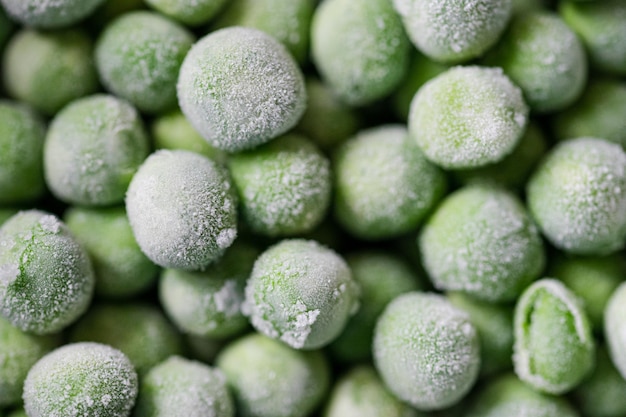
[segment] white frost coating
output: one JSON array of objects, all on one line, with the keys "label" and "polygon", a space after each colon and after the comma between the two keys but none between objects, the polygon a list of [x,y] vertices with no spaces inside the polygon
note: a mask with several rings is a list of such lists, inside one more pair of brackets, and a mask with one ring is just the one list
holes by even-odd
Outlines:
[{"label": "white frost coating", "polygon": [[526,127],[529,109],[525,103],[520,89],[511,82],[501,69],[475,66],[468,67],[454,67],[426,83],[417,93],[412,101],[409,118],[409,132],[429,159],[440,166],[450,169],[473,168],[500,161],[513,150],[524,133]]},{"label": "white frost coating", "polygon": [[579,254],[606,254],[611,253],[623,247],[626,234],[626,154],[620,146],[602,139],[590,138],[577,138],[560,143],[550,152],[528,182],[527,195],[529,209],[544,235],[557,247],[567,252]]},{"label": "white frost coating", "polygon": [[609,354],[614,365],[625,380],[626,378],[626,284],[622,283],[614,292],[609,300],[605,309],[604,320],[604,336],[607,342]]},{"label": "white frost coating", "polygon": [[390,303],[378,320],[375,332],[373,345],[374,363],[386,385],[397,397],[418,409],[426,411],[446,408],[456,403],[470,390],[477,378],[480,366],[480,347],[477,333],[467,314],[450,303],[441,295],[412,292],[399,296]]},{"label": "white frost coating", "polygon": [[[138,387],[137,375],[130,361],[122,352],[109,346],[96,343],[79,343],[66,345],[51,352],[34,365],[28,375],[24,385],[24,404],[27,414],[31,417],[71,417],[90,416],[129,417],[134,404]],[[99,401],[95,399],[108,397],[108,401]]]},{"label": "white frost coating", "polygon": [[145,0],[145,3],[167,16],[193,26],[203,23],[209,20],[222,9],[222,7],[226,2],[226,0]]},{"label": "white frost coating", "polygon": [[408,35],[418,49],[435,61],[454,63],[459,63],[481,55],[496,42],[506,27],[512,10],[511,0],[393,0],[394,7],[401,16]]},{"label": "white frost coating", "polygon": [[349,317],[355,310],[354,305],[358,303],[359,288],[352,278],[350,271],[344,260],[332,251],[313,241],[297,240],[285,240],[270,248],[258,258],[245,291],[246,298],[244,314],[249,315],[252,325],[260,332],[272,338],[277,338],[297,349],[313,349],[324,346],[336,338],[344,327]]},{"label": "white frost coating", "polygon": [[213,32],[198,41],[188,53],[181,67],[177,87],[179,103],[182,111],[197,131],[213,146],[228,151],[238,151],[254,147],[284,133],[297,123],[306,108],[306,92],[303,75],[297,64],[282,44],[263,32],[253,29],[232,27]]},{"label": "white frost coating", "polygon": [[158,151],[149,157],[134,176],[127,193],[126,200],[127,214],[136,239],[142,251],[155,263],[165,267],[192,270],[202,269],[220,257],[226,248],[232,244],[236,235],[236,202],[227,173],[212,161],[198,154],[186,151]]},{"label": "white frost coating", "polygon": [[104,0],[0,0],[8,14],[17,20],[28,26],[44,28],[57,28],[71,25],[92,13]]}]

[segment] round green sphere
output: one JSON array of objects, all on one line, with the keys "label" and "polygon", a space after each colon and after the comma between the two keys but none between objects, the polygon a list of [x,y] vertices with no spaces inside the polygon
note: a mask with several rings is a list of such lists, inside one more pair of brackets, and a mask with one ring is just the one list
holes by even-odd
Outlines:
[{"label": "round green sphere", "polygon": [[314,349],[327,345],[339,335],[344,328],[349,318],[358,308],[359,288],[353,279],[349,267],[339,255],[314,241],[294,239],[282,241],[266,250],[256,261],[250,278],[247,284],[244,311],[257,331],[275,339],[279,339],[295,349]]},{"label": "round green sphere", "polygon": [[78,22],[93,13],[105,0],[57,0],[53,1],[41,0],[0,0],[6,11],[13,19],[26,26],[44,29],[55,29],[72,25]]},{"label": "round green sphere", "polygon": [[306,108],[306,91],[302,72],[285,47],[269,35],[256,29],[237,27],[230,27],[213,32],[198,41],[186,56],[181,67],[177,87],[178,99],[182,111],[199,133],[213,146],[231,152],[253,148],[274,138],[294,127]]},{"label": "round green sphere", "polygon": [[195,26],[203,24],[210,20],[219,13],[228,0],[145,0],[145,3],[165,16],[171,18],[189,26]]},{"label": "round green sphere", "polygon": [[139,11],[125,14],[107,25],[99,37],[95,49],[95,58],[96,66],[102,82],[107,89],[119,97],[127,99],[141,111],[148,113],[160,113],[177,108],[176,85],[180,67],[185,56],[194,42],[194,36],[179,24],[157,13],[144,11]]},{"label": "round green sphere", "polygon": [[47,184],[54,195],[62,201],[73,204],[95,206],[118,204],[122,202],[131,179],[150,151],[149,141],[139,114],[129,103],[113,96],[99,94],[72,102],[56,115],[48,130],[44,147],[44,171]]},{"label": "round green sphere", "polygon": [[35,210],[19,212],[0,227],[0,313],[15,326],[27,332],[38,334],[56,333],[73,322],[86,311],[91,301],[95,282],[94,274],[87,254],[61,221],[54,215]]},{"label": "round green sphere", "polygon": [[408,122],[409,132],[427,157],[436,164],[448,169],[473,168],[497,162],[513,151],[524,132],[528,121],[528,108],[522,96],[522,92],[500,69],[475,66],[468,67],[454,67],[431,80],[418,90],[412,101]]},{"label": "round green sphere", "polygon": [[579,138],[562,142],[552,149],[531,177],[527,185],[527,203],[531,213],[545,237],[556,247],[567,252],[577,254],[600,255],[615,252],[624,246],[626,235],[626,154],[620,146],[601,139],[591,138]]},{"label": "round green sphere", "polygon": [[294,134],[288,134],[250,151],[239,153],[231,156],[228,163],[233,181],[239,195],[242,216],[253,232],[270,236],[287,236],[305,233],[314,229],[323,219],[330,204],[331,190],[331,181],[330,162],[316,147],[313,143],[301,136]]},{"label": "round green sphere", "polygon": [[613,293],[608,302],[604,312],[604,335],[612,362],[615,366],[623,378],[626,379],[626,323],[624,320],[626,313],[626,284],[622,283]]},{"label": "round green sphere", "polygon": [[24,385],[24,406],[29,417],[74,416],[90,416],[129,417],[134,405],[138,389],[137,375],[129,359],[120,351],[109,346],[96,343],[77,343],[63,346],[46,355],[33,366],[29,372]]},{"label": "round green sphere", "polygon": [[15,204],[31,201],[41,196],[45,190],[45,186],[43,174],[43,147],[46,127],[38,115],[22,104],[10,101],[0,100],[0,205]]},{"label": "round green sphere", "polygon": [[480,343],[476,329],[465,312],[455,307],[440,294],[411,292],[401,295],[388,304],[385,310],[379,318],[375,330],[373,347],[374,363],[382,379],[391,392],[401,400],[420,410],[426,411],[443,409],[455,404],[463,398],[475,383],[480,369]]},{"label": "round green sphere", "polygon": [[223,253],[233,242],[237,233],[237,205],[231,182],[225,169],[209,159],[196,153],[180,150],[172,151],[162,150],[154,153],[143,163],[131,181],[126,197],[126,210],[134,236],[143,253],[156,264],[168,268],[191,270],[201,269],[221,257]]},{"label": "round green sphere", "polygon": [[427,159],[409,136],[405,127],[398,125],[386,125],[360,132],[339,147],[334,156],[335,186],[335,216],[343,227],[358,237],[370,240],[379,240],[398,236],[415,230],[445,192],[446,186],[446,179],[442,171]]},{"label": "round green sphere", "polygon": [[538,231],[522,204],[514,195],[503,189],[489,186],[475,185],[460,189],[448,196],[437,209],[423,228],[418,240],[424,266],[437,289],[461,291],[476,298],[491,302],[513,301],[542,272],[545,262],[544,248]]},{"label": "round green sphere", "polygon": [[2,75],[7,92],[13,97],[30,105],[37,110],[47,115],[53,115],[71,101],[97,91],[98,87],[97,73],[92,58],[92,42],[88,35],[79,29],[40,32],[32,30],[24,29],[11,38],[4,52],[2,66]]}]

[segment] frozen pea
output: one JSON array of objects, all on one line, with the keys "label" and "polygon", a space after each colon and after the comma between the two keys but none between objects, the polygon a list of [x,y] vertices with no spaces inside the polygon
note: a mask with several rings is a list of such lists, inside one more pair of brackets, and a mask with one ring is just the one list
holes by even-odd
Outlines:
[{"label": "frozen pea", "polygon": [[181,337],[159,309],[147,304],[135,303],[131,304],[103,304],[94,306],[72,328],[70,338],[71,342],[96,342],[108,345],[117,349],[124,353],[133,364],[138,374],[142,376],[153,367],[169,357],[181,353],[182,347]]},{"label": "frozen pea", "polygon": [[421,285],[416,274],[404,260],[388,252],[370,250],[354,253],[345,258],[352,272],[355,281],[361,286],[361,305],[358,312],[350,319],[344,330],[336,340],[330,344],[330,352],[341,361],[351,362],[365,361],[371,357],[371,348],[376,321],[388,303],[401,294],[420,289]]},{"label": "frozen pea", "polygon": [[321,402],[329,386],[329,367],[320,351],[305,352],[294,350],[279,342],[258,334],[252,334],[228,344],[219,355],[216,361],[218,368],[224,372],[228,384],[234,395],[238,411],[242,417],[304,417],[309,415]]},{"label": "frozen pea", "polygon": [[172,151],[162,150],[154,153],[143,163],[131,181],[126,197],[126,211],[136,240],[144,254],[156,264],[164,267],[191,270],[201,269],[219,258],[235,239],[237,233],[236,200],[228,174],[224,169],[209,159],[193,152],[178,150]]},{"label": "frozen pea", "polygon": [[472,169],[456,170],[452,172],[454,176],[461,184],[476,183],[494,183],[503,187],[522,188],[525,186],[528,178],[538,164],[548,148],[548,144],[545,136],[538,124],[530,121],[525,132],[517,145],[511,153],[498,162],[481,167]]},{"label": "frozen pea", "polygon": [[552,120],[553,131],[559,140],[581,137],[596,137],[605,139],[619,144],[626,149],[626,101],[626,83],[615,79],[595,79],[591,80],[581,98],[573,106],[555,115]]},{"label": "frozen pea", "polygon": [[142,121],[136,110],[125,101],[109,95],[98,94],[72,102],[56,115],[49,127],[44,146],[44,171],[46,182],[54,195],[64,202],[82,205],[108,205],[121,203],[132,177],[149,153],[149,142]]},{"label": "frozen pea", "polygon": [[53,29],[70,26],[78,22],[93,13],[105,0],[57,0],[53,1],[41,0],[0,0],[6,11],[12,18],[26,26],[47,29]]},{"label": "frozen pea", "polygon": [[466,417],[579,417],[578,413],[568,402],[565,398],[544,394],[533,389],[519,380],[514,375],[508,374],[494,380],[478,393]]},{"label": "frozen pea", "polygon": [[58,332],[73,322],[86,311],[92,297],[95,280],[91,264],[85,251],[70,233],[65,225],[54,215],[35,210],[19,212],[5,223],[0,230],[0,313],[15,326],[25,331],[37,334],[46,334]]},{"label": "frozen pea", "polygon": [[592,65],[603,71],[618,75],[626,75],[626,26],[624,22],[626,18],[626,3],[620,0],[610,0],[608,1],[576,2],[570,1],[560,1],[559,6],[559,12],[565,21],[577,34],[581,39],[587,50]]},{"label": "frozen pea", "polygon": [[311,39],[312,59],[323,80],[340,99],[351,106],[360,106],[369,104],[390,94],[399,85],[407,71],[409,62],[409,42],[404,32],[401,21],[393,9],[390,0],[326,0],[316,8],[313,18],[311,30]]},{"label": "frozen pea", "polygon": [[272,338],[281,340],[288,345],[296,349],[314,349],[327,345],[339,335],[344,328],[350,316],[354,314],[358,308],[359,290],[358,284],[353,280],[351,272],[344,260],[337,254],[314,241],[294,239],[282,241],[266,250],[256,261],[245,291],[244,314],[248,315],[253,326],[260,332]]},{"label": "frozen pea", "polygon": [[325,417],[377,417],[381,416],[390,417],[418,417],[423,415],[402,402],[390,394],[372,367],[368,365],[353,369],[337,381],[331,392],[324,414]]},{"label": "frozen pea", "polygon": [[303,75],[297,64],[283,45],[269,35],[256,29],[237,27],[230,27],[213,32],[198,41],[192,48],[183,61],[177,85],[178,99],[182,111],[199,133],[213,146],[231,152],[252,148],[275,138],[295,126],[306,108],[306,93]]},{"label": "frozen pea", "polygon": [[462,310],[454,306],[442,296],[438,294],[413,292],[401,295],[388,304],[378,321],[375,330],[373,348],[374,363],[384,382],[393,394],[419,410],[427,411],[442,409],[453,405],[461,400],[475,383],[480,369],[480,344],[477,332],[468,315]]},{"label": "frozen pea", "polygon": [[337,149],[334,160],[335,182],[335,217],[349,232],[363,239],[376,240],[394,237],[415,230],[446,190],[446,179],[441,170],[428,161],[410,137],[405,127],[400,125],[386,125],[360,132]]},{"label": "frozen pea", "polygon": [[514,316],[514,351],[513,360],[515,372],[520,379],[536,390],[556,395],[565,393],[575,387],[587,376],[594,366],[595,344],[592,334],[590,323],[580,299],[562,283],[556,279],[544,278],[529,286],[517,301]]},{"label": "frozen pea", "polygon": [[32,201],[42,195],[45,191],[42,157],[45,134],[45,125],[38,115],[27,107],[17,102],[5,100],[0,100],[0,205],[14,204]]},{"label": "frozen pea", "polygon": [[99,37],[95,49],[95,62],[101,80],[105,87],[116,95],[128,100],[142,112],[151,113],[161,113],[176,108],[176,84],[180,67],[185,56],[194,42],[194,36],[180,25],[157,13],[145,11],[137,11],[125,14],[107,25]]},{"label": "frozen pea", "polygon": [[194,26],[202,24],[210,20],[221,11],[223,7],[229,1],[225,0],[145,0],[146,4],[158,11],[162,14],[187,25]]},{"label": "frozen pea", "polygon": [[578,138],[556,144],[530,178],[526,188],[528,207],[543,234],[554,246],[569,253],[589,255],[600,255],[614,252],[623,247],[626,235],[626,154],[620,146],[602,139],[592,138]]},{"label": "frozen pea", "polygon": [[249,322],[241,310],[244,299],[244,288],[259,252],[256,248],[250,245],[236,241],[225,253],[221,259],[202,272],[189,272],[172,269],[165,269],[161,276],[159,290],[159,297],[165,311],[181,331],[191,334],[216,339],[223,339],[237,335],[247,328]]},{"label": "frozen pea", "polygon": [[296,134],[287,134],[255,149],[232,155],[228,163],[235,187],[238,191],[242,217],[255,233],[270,236],[289,236],[308,232],[314,229],[323,219],[330,204],[331,190],[331,181],[330,162],[309,140]]},{"label": "frozen pea", "polygon": [[626,315],[626,283],[622,283],[613,293],[610,298],[605,309],[604,316],[604,335],[612,362],[623,378],[626,379],[626,321],[623,320]]},{"label": "frozen pea", "polygon": [[356,110],[344,103],[334,95],[331,89],[321,81],[311,77],[306,82],[306,87],[308,98],[307,108],[295,129],[298,132],[311,139],[323,150],[329,150],[357,132],[362,123],[360,116]]},{"label": "frozen pea", "polygon": [[107,345],[87,342],[65,345],[49,353],[41,359],[30,369],[24,385],[24,406],[29,417],[74,416],[90,416],[129,417],[137,394],[137,375],[130,361],[122,352]]},{"label": "frozen pea", "polygon": [[491,302],[513,301],[542,271],[545,263],[544,248],[538,231],[521,202],[514,195],[503,189],[486,185],[475,185],[462,188],[447,196],[422,229],[418,242],[424,266],[437,289],[460,291],[479,299]]},{"label": "frozen pea", "polygon": [[468,313],[479,335],[481,346],[481,376],[491,375],[512,368],[512,356],[514,339],[513,332],[513,310],[509,305],[494,304],[476,300],[458,291],[447,295],[448,299],[452,304]]},{"label": "frozen pea", "polygon": [[587,61],[583,45],[575,34],[557,14],[540,11],[523,14],[515,17],[499,43],[487,56],[485,62],[502,68],[514,83],[520,87],[531,110],[541,113],[553,112],[564,108],[576,101],[584,89],[587,78]]},{"label": "frozen pea", "polygon": [[603,318],[606,305],[612,293],[626,277],[626,261],[623,255],[618,253],[609,256],[571,257],[563,257],[556,261],[551,269],[550,275],[559,279],[578,296],[583,300],[586,312],[595,330],[601,331],[603,327]]},{"label": "frozen pea", "polygon": [[500,161],[515,148],[523,134],[527,124],[528,108],[522,96],[521,90],[498,68],[472,66],[468,67],[454,67],[434,78],[420,88],[412,101],[408,122],[410,135],[418,144],[426,156],[435,163],[447,169],[473,168]]},{"label": "frozen pea", "polygon": [[238,26],[254,28],[266,32],[284,45],[299,63],[303,63],[308,55],[310,26],[315,4],[313,0],[231,0],[225,11],[219,16],[216,25],[217,29],[232,26]]},{"label": "frozen pea", "polygon": [[4,52],[2,68],[4,84],[9,94],[48,115],[53,115],[69,102],[92,93],[98,89],[97,73],[92,58],[92,42],[86,33],[78,29],[72,29],[60,31],[39,32],[23,29],[12,37]]},{"label": "frozen pea", "polygon": [[39,336],[26,333],[17,328],[12,326],[7,320],[0,316],[0,408],[6,407],[20,403],[22,395],[23,384],[28,372],[33,365],[50,350],[54,348],[58,341],[54,337],[48,336]]},{"label": "frozen pea", "polygon": [[573,395],[575,401],[587,417],[621,417],[626,415],[626,382],[612,363],[610,358],[604,347],[597,349],[595,369],[587,379],[579,386],[574,390]]},{"label": "frozen pea", "polygon": [[74,207],[66,211],[64,218],[69,229],[86,250],[91,259],[96,277],[96,294],[101,296],[115,298],[132,296],[145,291],[154,284],[159,268],[149,260],[141,251],[134,237],[127,217],[123,207],[93,209]]},{"label": "frozen pea", "polygon": [[199,362],[189,360],[176,356],[172,356],[149,371],[142,380],[140,384],[138,401],[133,414],[136,417],[164,417],[179,416],[198,417],[202,416],[221,417],[231,417],[235,415],[232,400],[226,386],[226,381],[223,374],[219,371]]},{"label": "frozen pea", "polygon": [[179,109],[175,111],[165,114],[154,119],[151,124],[151,133],[156,149],[179,149],[192,151],[204,155],[217,162],[224,163],[226,159],[226,153],[209,145],[195,129],[191,125]]},{"label": "frozen pea", "polygon": [[401,16],[408,35],[418,49],[433,60],[450,63],[460,63],[482,55],[487,50],[497,41],[506,27],[512,10],[511,0],[479,0],[471,2],[452,0],[393,0],[394,7]]}]

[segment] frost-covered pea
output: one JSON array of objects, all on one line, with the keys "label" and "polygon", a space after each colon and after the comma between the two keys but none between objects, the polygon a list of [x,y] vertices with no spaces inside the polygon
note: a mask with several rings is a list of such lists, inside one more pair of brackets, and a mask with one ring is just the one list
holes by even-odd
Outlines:
[{"label": "frost-covered pea", "polygon": [[148,304],[134,303],[132,304],[103,304],[92,307],[76,324],[71,330],[70,338],[71,342],[98,342],[118,349],[126,355],[141,377],[154,366],[171,356],[182,353],[182,341],[180,335],[168,321],[160,310]]},{"label": "frost-covered pea", "polygon": [[417,275],[405,261],[392,253],[380,251],[361,251],[347,256],[346,260],[354,278],[361,288],[361,299],[359,311],[349,320],[344,330],[340,335],[329,347],[331,353],[342,361],[357,362],[369,359],[371,355],[371,349],[374,329],[376,321],[388,303],[401,294],[411,291],[416,291],[422,287]]},{"label": "frost-covered pea", "polygon": [[4,223],[0,231],[0,314],[15,326],[25,331],[37,334],[56,333],[73,322],[86,311],[92,297],[95,281],[93,270],[87,254],[61,221],[54,215],[35,210],[20,212]]},{"label": "frost-covered pea", "polygon": [[511,193],[503,189],[487,185],[473,185],[462,188],[447,196],[422,229],[418,241],[424,266],[437,289],[461,291],[476,298],[491,302],[513,301],[529,283],[538,278],[544,267],[545,261],[544,247],[538,231],[521,202]]},{"label": "frost-covered pea", "polygon": [[156,264],[164,267],[191,270],[201,269],[219,258],[235,239],[237,233],[236,200],[228,174],[224,169],[208,158],[192,152],[180,150],[170,151],[162,150],[154,153],[143,163],[131,181],[126,197],[126,209],[133,233],[142,251]]},{"label": "frost-covered pea", "polygon": [[464,62],[481,55],[497,41],[506,27],[511,13],[511,0],[479,0],[471,2],[452,0],[393,0],[394,7],[401,16],[408,35],[417,48],[432,59],[440,62],[457,63]]},{"label": "frost-covered pea", "polygon": [[145,0],[146,4],[158,11],[162,14],[190,26],[196,26],[204,23],[210,20],[219,13],[228,0]]},{"label": "frost-covered pea", "polygon": [[269,35],[256,29],[237,27],[230,27],[213,32],[199,40],[187,54],[181,67],[177,87],[178,100],[182,111],[199,133],[213,146],[231,152],[252,148],[279,136],[295,126],[306,107],[306,91],[302,72],[285,47]]},{"label": "frost-covered pea", "polygon": [[147,258],[141,251],[133,235],[128,218],[123,207],[103,208],[97,209],[74,207],[65,212],[64,219],[69,229],[86,250],[91,259],[96,277],[96,294],[106,297],[116,298],[131,296],[145,291],[155,282],[158,271],[158,267]]},{"label": "frost-covered pea", "polygon": [[420,410],[426,411],[447,408],[460,401],[468,392],[476,381],[480,367],[480,343],[476,329],[465,312],[454,306],[442,296],[430,293],[413,292],[401,295],[391,302],[379,318],[375,330],[373,347],[374,363],[384,382],[393,394],[403,401]]},{"label": "frost-covered pea", "polygon": [[590,138],[578,138],[559,143],[551,150],[530,178],[526,188],[528,208],[543,234],[552,244],[563,251],[576,254],[597,255],[612,253],[623,247],[626,236],[626,154],[620,146],[602,139]]},{"label": "frost-covered pea", "polygon": [[391,417],[419,417],[423,415],[400,401],[388,391],[373,368],[368,365],[364,365],[353,369],[336,382],[332,390],[325,410],[324,417],[376,417],[380,416]]},{"label": "frost-covered pea", "polygon": [[232,155],[228,162],[234,185],[238,192],[242,217],[254,232],[269,236],[288,236],[305,233],[314,229],[323,219],[330,204],[331,190],[331,180],[330,163],[311,141],[296,134],[287,134],[252,150]]},{"label": "frost-covered pea", "polygon": [[626,415],[626,382],[614,366],[605,348],[600,346],[597,350],[594,370],[574,391],[572,396],[586,417],[620,417]]},{"label": "frost-covered pea", "polygon": [[7,320],[0,316],[0,408],[2,408],[20,403],[21,399],[24,381],[31,367],[44,355],[55,347],[58,341],[55,337],[47,336],[39,336],[26,333],[17,328],[12,326]]},{"label": "frost-covered pea", "polygon": [[216,339],[223,339],[239,334],[248,327],[248,321],[242,312],[242,304],[244,300],[244,289],[259,252],[256,248],[248,244],[236,241],[225,253],[222,258],[202,272],[190,272],[173,269],[165,269],[161,276],[159,288],[159,297],[164,310],[181,331],[194,335]]},{"label": "frost-covered pea", "polygon": [[605,309],[604,316],[604,335],[612,362],[625,380],[626,378],[626,322],[623,317],[626,317],[626,283],[622,283],[613,293],[610,298]]},{"label": "frost-covered pea", "polygon": [[554,276],[560,280],[579,297],[583,300],[585,309],[594,329],[600,333],[603,328],[603,318],[606,305],[613,292],[625,278],[626,272],[626,260],[622,254],[618,253],[609,256],[571,257],[561,257],[551,267],[550,276]]},{"label": "frost-covered pea", "polygon": [[225,374],[227,382],[234,395],[237,409],[242,417],[306,417],[319,405],[328,389],[330,376],[328,364],[320,351],[298,351],[290,348],[279,342],[259,334],[251,334],[229,344],[221,352],[216,360],[217,367]]},{"label": "frost-covered pea", "polygon": [[478,333],[481,344],[481,375],[485,376],[494,374],[512,368],[512,358],[514,340],[513,331],[513,309],[507,305],[495,304],[477,300],[459,292],[454,292],[447,295],[449,302],[468,313]]},{"label": "frost-covered pea", "polygon": [[589,2],[577,1],[559,1],[559,12],[565,21],[576,33],[581,39],[586,48],[591,64],[602,71],[619,75],[626,75],[626,26],[624,22],[626,18],[626,3],[619,0],[612,0],[608,1],[593,1]]},{"label": "frost-covered pea", "polygon": [[546,393],[558,395],[569,391],[576,386],[587,376],[594,366],[595,344],[591,330],[591,326],[580,299],[557,279],[544,278],[529,286],[517,301],[514,317],[514,351],[513,360],[515,372],[519,378],[534,389]]},{"label": "frost-covered pea", "polygon": [[0,0],[8,15],[25,26],[47,29],[53,29],[70,26],[78,22],[93,13],[105,0],[57,0],[53,1],[41,0]]},{"label": "frost-covered pea", "polygon": [[23,29],[14,35],[7,45],[3,55],[2,72],[3,81],[9,95],[30,105],[37,110],[48,115],[53,115],[71,101],[95,92],[98,88],[97,74],[92,57],[92,41],[86,33],[78,29],[39,32],[27,29]]},{"label": "frost-covered pea", "polygon": [[157,13],[145,11],[138,11],[125,14],[107,25],[99,37],[95,49],[95,62],[101,80],[105,87],[116,95],[129,101],[141,111],[148,113],[161,113],[176,108],[176,85],[180,67],[185,56],[195,40],[193,34],[175,22]]},{"label": "frost-covered pea", "polygon": [[284,45],[299,63],[304,63],[308,56],[309,48],[309,36],[311,21],[315,6],[315,0],[231,0],[224,12],[220,14],[214,26],[220,28],[231,26],[237,26],[254,28],[263,31],[272,36]]},{"label": "frost-covered pea", "polygon": [[502,68],[507,76],[521,89],[531,110],[541,113],[553,112],[564,108],[575,102],[581,94],[587,81],[587,60],[583,46],[574,32],[554,13],[541,11],[522,14],[515,17],[499,43],[487,56],[485,62]]},{"label": "frost-covered pea", "polygon": [[531,388],[522,382],[512,374],[507,374],[494,380],[478,393],[466,417],[579,417],[579,413],[571,406],[565,398],[541,393]]},{"label": "frost-covered pea", "polygon": [[560,140],[582,137],[598,137],[619,144],[626,149],[626,101],[626,83],[616,79],[595,79],[590,81],[584,93],[574,105],[553,116],[552,122],[553,130],[556,136]]},{"label": "frost-covered pea", "polygon": [[515,148],[523,134],[527,125],[528,108],[523,98],[521,90],[499,69],[475,66],[454,67],[432,79],[419,89],[412,101],[408,122],[409,133],[430,160],[447,169],[473,168],[500,161]]},{"label": "frost-covered pea", "polygon": [[440,169],[428,161],[409,136],[405,127],[400,125],[386,125],[360,132],[339,147],[334,155],[335,187],[335,216],[342,226],[354,235],[363,239],[374,240],[394,237],[415,230],[422,220],[430,211],[446,190],[446,178]]},{"label": "frost-covered pea", "polygon": [[0,99],[0,205],[16,204],[31,201],[41,196],[45,190],[42,157],[46,126],[38,115],[26,106],[17,102]]},{"label": "frost-covered pea", "polygon": [[173,356],[151,369],[141,380],[137,402],[133,415],[137,417],[160,417],[183,416],[194,417],[198,416],[225,417],[231,417],[235,415],[231,396],[227,390],[225,376],[219,371],[199,362],[188,360],[177,356]]},{"label": "frost-covered pea", "polygon": [[288,345],[296,349],[314,349],[327,345],[339,335],[344,328],[350,316],[355,313],[359,303],[359,287],[352,277],[349,267],[339,255],[314,241],[294,239],[282,241],[266,250],[256,261],[245,291],[244,314],[248,315],[253,326],[260,332],[272,338],[281,340]]},{"label": "frost-covered pea", "polygon": [[109,95],[98,94],[72,102],[56,115],[49,127],[44,145],[44,171],[46,182],[53,194],[62,201],[80,205],[108,205],[121,203],[132,177],[149,153],[149,142],[141,118],[135,109],[125,101]]},{"label": "frost-covered pea", "polygon": [[323,80],[340,99],[351,106],[359,106],[369,104],[390,94],[399,85],[407,71],[409,62],[409,42],[404,32],[401,20],[395,12],[389,0],[326,0],[316,8],[313,18],[311,30],[311,39],[312,59]]}]

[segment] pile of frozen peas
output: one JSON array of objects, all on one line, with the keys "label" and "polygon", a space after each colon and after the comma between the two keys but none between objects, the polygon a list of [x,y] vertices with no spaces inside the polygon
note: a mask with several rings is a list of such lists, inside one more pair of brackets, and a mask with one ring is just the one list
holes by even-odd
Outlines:
[{"label": "pile of frozen peas", "polygon": [[0,0],[0,417],[308,417],[626,417],[626,0]]}]

